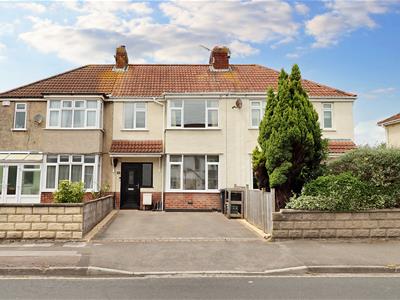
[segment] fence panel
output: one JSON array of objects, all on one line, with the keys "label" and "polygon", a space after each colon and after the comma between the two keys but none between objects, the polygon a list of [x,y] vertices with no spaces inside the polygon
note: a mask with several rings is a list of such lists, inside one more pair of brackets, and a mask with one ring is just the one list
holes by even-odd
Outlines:
[{"label": "fence panel", "polygon": [[246,220],[253,225],[262,230],[266,233],[270,234],[272,231],[272,213],[274,210],[274,202],[275,194],[273,189],[271,192],[267,192],[258,190],[251,190],[247,189],[246,192],[244,211],[244,215]]}]

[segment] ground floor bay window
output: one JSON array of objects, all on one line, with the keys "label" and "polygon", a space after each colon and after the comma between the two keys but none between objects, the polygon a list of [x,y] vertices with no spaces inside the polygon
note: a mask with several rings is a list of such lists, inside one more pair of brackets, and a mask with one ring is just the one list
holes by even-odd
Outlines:
[{"label": "ground floor bay window", "polygon": [[63,180],[68,180],[72,182],[83,182],[86,191],[98,190],[99,168],[99,155],[68,155],[68,154],[52,155],[48,154],[46,158],[46,168],[45,185],[44,187],[46,191],[53,191],[57,189],[59,183]]},{"label": "ground floor bay window", "polygon": [[219,155],[169,155],[167,165],[167,174],[168,190],[173,191],[217,191],[219,187],[218,185],[219,181]]}]

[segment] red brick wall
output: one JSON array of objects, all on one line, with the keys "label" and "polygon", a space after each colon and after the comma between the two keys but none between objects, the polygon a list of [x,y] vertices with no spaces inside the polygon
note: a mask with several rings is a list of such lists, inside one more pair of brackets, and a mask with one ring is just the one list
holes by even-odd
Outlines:
[{"label": "red brick wall", "polygon": [[114,196],[115,202],[115,207],[116,209],[120,209],[120,193],[118,192],[113,193],[116,195]]},{"label": "red brick wall", "polygon": [[[141,210],[146,209],[153,209],[151,208],[155,207],[156,203],[161,201],[161,192],[151,192],[152,194],[152,199],[153,207],[149,206],[146,206],[144,209],[143,202],[143,192],[141,192],[140,195],[140,208]],[[149,192],[144,192],[147,193],[151,193]]]},{"label": "red brick wall", "polygon": [[[53,193],[51,192],[42,192],[41,195],[41,203],[53,203],[54,201]],[[83,201],[85,202],[89,201],[93,199],[92,193],[88,193],[90,192],[86,193],[85,193]]]},{"label": "red brick wall", "polygon": [[220,195],[219,193],[185,193],[173,192],[169,192],[164,194],[164,207],[166,210],[171,209],[179,209],[186,210],[184,209],[196,210],[194,209],[203,210],[221,210],[221,206]]}]

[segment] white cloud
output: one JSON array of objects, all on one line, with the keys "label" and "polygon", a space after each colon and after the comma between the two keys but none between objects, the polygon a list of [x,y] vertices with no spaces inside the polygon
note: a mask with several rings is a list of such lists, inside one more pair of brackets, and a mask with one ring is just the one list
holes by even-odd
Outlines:
[{"label": "white cloud", "polygon": [[299,53],[291,52],[293,53],[287,53],[285,56],[290,59],[296,59],[300,57]]},{"label": "white cloud", "polygon": [[310,10],[308,6],[303,3],[296,3],[294,7],[295,7],[296,12],[302,15],[306,15],[308,14]]},{"label": "white cloud", "polygon": [[153,10],[148,4],[144,3],[126,1],[110,2],[63,2],[54,5],[60,5],[64,9],[72,10],[77,16],[68,23],[64,20],[54,21],[44,18],[31,17],[32,29],[19,35],[22,40],[32,47],[43,53],[53,53],[61,58],[77,64],[113,62],[114,48],[120,44],[126,44],[131,63],[137,61],[143,62],[150,60],[165,63],[207,63],[208,57],[204,49],[199,46],[201,44],[211,48],[215,45],[220,44],[228,45],[231,49],[233,57],[242,57],[256,54],[259,50],[255,47],[261,43],[286,43],[294,39],[300,26],[292,20],[292,14],[293,8],[285,2],[274,0],[269,2],[257,1],[233,2],[229,1],[213,2],[162,2],[159,6],[164,18],[162,23],[153,18]]},{"label": "white cloud", "polygon": [[385,96],[392,95],[396,92],[396,88],[392,87],[387,87],[383,88],[378,88],[367,92],[362,94],[362,96],[368,99],[374,99]]},{"label": "white cloud", "polygon": [[232,37],[241,41],[260,42],[278,41],[290,37],[294,37],[298,31],[299,25],[292,20],[292,7],[285,2],[276,0],[270,1],[225,1],[205,2],[201,1],[197,2],[179,1],[162,3],[160,7],[164,14],[171,19],[171,23],[180,26],[205,34]]},{"label": "white cloud", "polygon": [[371,120],[369,121],[360,122],[356,125],[355,130],[355,140],[358,145],[363,145],[376,146],[380,144],[385,142],[385,129],[377,125],[378,120]]},{"label": "white cloud", "polygon": [[329,12],[315,16],[305,24],[307,34],[312,36],[316,39],[312,47],[319,48],[328,47],[337,44],[339,40],[342,36],[350,33],[355,30],[365,27],[370,29],[377,26],[376,22],[372,19],[372,15],[387,13],[390,1],[369,0],[351,1],[336,0],[328,2],[326,5],[329,10]]},{"label": "white cloud", "polygon": [[16,6],[23,9],[28,10],[34,13],[40,14],[45,12],[46,11],[46,7],[43,5],[36,2],[18,2],[20,3],[16,3]]}]

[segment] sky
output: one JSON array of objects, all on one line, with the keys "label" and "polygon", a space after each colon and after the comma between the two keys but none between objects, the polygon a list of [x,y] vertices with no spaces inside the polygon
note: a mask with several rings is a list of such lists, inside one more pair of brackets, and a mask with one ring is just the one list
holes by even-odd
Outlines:
[{"label": "sky", "polygon": [[400,0],[342,1],[338,0],[316,1],[294,1],[273,0],[269,1],[163,1],[142,2],[122,1],[38,1],[34,2],[12,1],[0,1],[0,91],[5,91],[85,64],[114,63],[115,46],[126,45],[131,63],[208,63],[209,52],[203,47],[211,48],[215,45],[226,45],[232,50],[231,63],[261,64],[278,70],[282,68],[289,70],[293,64],[298,63],[304,78],[357,94],[358,98],[354,104],[355,138],[358,144],[377,145],[385,140],[384,130],[376,125],[378,121],[400,112]]}]

